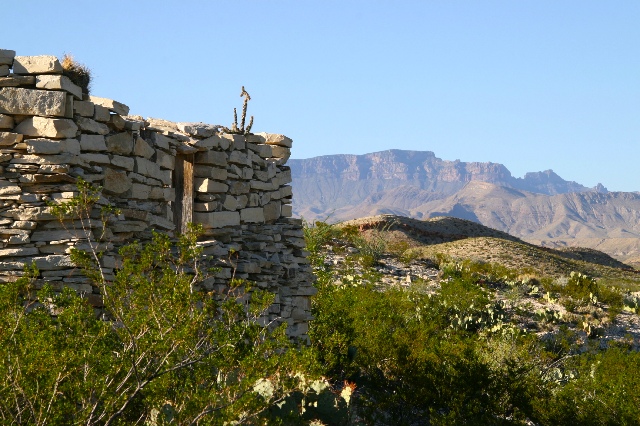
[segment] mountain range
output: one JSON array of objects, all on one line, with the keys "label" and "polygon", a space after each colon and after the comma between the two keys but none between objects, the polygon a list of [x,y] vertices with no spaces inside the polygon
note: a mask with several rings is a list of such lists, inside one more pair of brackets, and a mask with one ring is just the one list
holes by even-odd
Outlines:
[{"label": "mountain range", "polygon": [[487,162],[467,162],[442,160],[429,151],[388,150],[364,155],[333,155],[304,159],[290,159],[295,200],[294,214],[309,220],[326,220],[334,222],[381,214],[391,214],[420,219],[449,216],[470,220],[510,234],[529,242],[549,247],[578,246],[600,250],[630,264],[640,264],[640,192],[609,192],[602,184],[589,188],[576,182],[564,180],[551,170],[526,174],[523,178],[515,178],[503,164]]}]

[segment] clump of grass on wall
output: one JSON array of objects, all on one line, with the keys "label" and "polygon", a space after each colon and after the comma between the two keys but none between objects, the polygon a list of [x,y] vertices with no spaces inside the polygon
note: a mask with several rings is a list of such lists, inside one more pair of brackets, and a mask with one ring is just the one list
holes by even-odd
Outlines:
[{"label": "clump of grass on wall", "polygon": [[91,76],[91,70],[87,66],[76,61],[71,55],[65,54],[62,61],[63,75],[67,76],[71,81],[82,89],[83,93],[88,94],[90,93]]}]

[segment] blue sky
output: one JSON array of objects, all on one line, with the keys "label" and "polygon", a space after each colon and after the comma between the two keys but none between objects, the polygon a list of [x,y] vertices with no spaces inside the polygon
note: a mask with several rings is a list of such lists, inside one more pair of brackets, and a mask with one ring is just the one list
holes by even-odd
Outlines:
[{"label": "blue sky", "polygon": [[594,187],[600,181],[611,190],[640,191],[640,53],[640,2],[632,1],[451,0],[447,1],[266,0],[256,1],[49,1],[20,0],[3,4],[0,48],[16,50],[18,55],[70,53],[94,71],[93,95],[113,98],[130,106],[132,114],[178,121],[199,121],[230,126],[233,107],[241,107],[240,88],[243,84],[252,96],[248,112],[256,117],[253,130],[283,133],[294,139],[293,159],[342,153],[360,154],[394,148],[434,151],[438,157],[450,160],[503,162],[517,178],[527,172],[551,169],[566,179]]}]

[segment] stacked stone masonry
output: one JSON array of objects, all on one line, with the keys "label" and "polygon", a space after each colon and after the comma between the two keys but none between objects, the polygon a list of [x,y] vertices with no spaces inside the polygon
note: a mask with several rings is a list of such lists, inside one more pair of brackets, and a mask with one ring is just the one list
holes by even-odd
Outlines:
[{"label": "stacked stone masonry", "polygon": [[[199,243],[208,259],[214,259],[221,271],[203,283],[205,291],[223,292],[231,277],[246,279],[275,294],[275,301],[261,321],[274,324],[287,322],[289,336],[306,340],[310,313],[310,298],[315,292],[300,220],[291,218],[291,171],[285,164],[290,154],[292,140],[282,135],[261,133],[244,135],[222,133],[219,127],[200,123],[178,123],[129,115],[129,108],[122,103],[85,94],[64,75],[59,60],[53,56],[16,56],[14,51],[0,49],[0,262],[0,282],[11,281],[22,275],[24,264],[35,262],[40,271],[39,283],[50,282],[57,291],[66,285],[87,297],[98,311],[102,305],[99,290],[70,262],[70,248],[87,248],[86,236],[75,223],[61,223],[50,214],[48,203],[65,201],[77,194],[77,179],[81,178],[103,188],[100,204],[113,204],[122,213],[108,222],[104,241],[101,245],[103,271],[110,280],[119,262],[117,250],[124,243],[149,240],[154,230],[176,235],[190,221],[204,225],[204,236]],[[102,222],[91,221],[93,239],[102,231]]]}]

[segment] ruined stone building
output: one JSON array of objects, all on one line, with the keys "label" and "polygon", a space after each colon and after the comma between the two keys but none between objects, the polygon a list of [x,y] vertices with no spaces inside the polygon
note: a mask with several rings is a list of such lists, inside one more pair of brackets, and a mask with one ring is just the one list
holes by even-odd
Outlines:
[{"label": "ruined stone building", "polygon": [[[309,297],[315,293],[311,272],[306,256],[301,221],[291,217],[291,172],[286,165],[292,143],[291,139],[277,134],[231,134],[222,132],[219,127],[200,123],[178,123],[129,115],[129,108],[121,102],[87,95],[65,75],[58,59],[52,56],[16,56],[13,50],[0,50],[0,273],[0,283],[14,280],[22,274],[25,263],[36,262],[43,281],[49,282],[56,288],[67,286],[86,296],[96,309],[102,305],[99,291],[69,260],[71,247],[84,248],[87,242],[82,233],[62,224],[51,215],[47,203],[63,201],[77,194],[78,177],[103,188],[101,203],[111,203],[120,209],[121,214],[108,222],[102,262],[107,277],[112,277],[118,261],[117,250],[123,243],[149,240],[153,229],[173,235],[184,230],[188,222],[201,223],[206,231],[201,243],[206,256],[219,258],[222,268],[215,278],[204,283],[207,291],[226,285],[232,276],[247,279],[275,294],[275,301],[264,321],[287,321],[289,336],[306,338],[310,313]],[[92,223],[94,234],[102,224]]]}]

